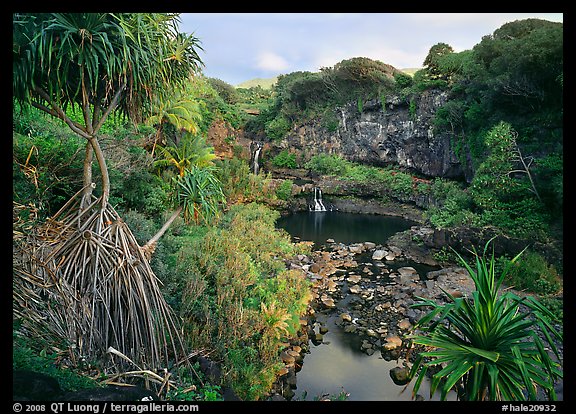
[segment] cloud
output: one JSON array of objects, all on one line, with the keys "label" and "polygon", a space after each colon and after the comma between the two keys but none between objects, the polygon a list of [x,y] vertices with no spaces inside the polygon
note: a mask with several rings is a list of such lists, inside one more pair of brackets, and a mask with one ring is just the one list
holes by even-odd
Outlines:
[{"label": "cloud", "polygon": [[290,67],[289,63],[281,56],[273,52],[262,52],[257,55],[256,60],[256,68],[264,70],[274,72],[282,72]]},{"label": "cloud", "polygon": [[268,77],[298,71],[317,71],[324,67],[331,67],[343,60],[355,57],[366,57],[384,62],[397,68],[420,67],[432,46],[440,42],[449,44],[458,52],[473,48],[485,35],[489,35],[506,22],[532,17],[542,18],[553,21],[563,21],[563,14],[493,13],[287,13],[191,13],[182,15],[182,29],[188,33],[195,32],[202,42],[203,51],[201,55],[205,65],[205,73],[233,84],[257,77]]}]

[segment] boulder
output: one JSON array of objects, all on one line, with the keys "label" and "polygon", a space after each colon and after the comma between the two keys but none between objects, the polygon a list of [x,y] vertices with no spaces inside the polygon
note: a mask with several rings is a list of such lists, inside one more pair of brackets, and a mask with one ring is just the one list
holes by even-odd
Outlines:
[{"label": "boulder", "polygon": [[105,387],[89,388],[67,393],[62,398],[63,401],[156,401],[160,398],[153,392],[141,387],[128,385],[124,386],[114,385],[109,385]]},{"label": "boulder", "polygon": [[410,370],[406,367],[393,367],[395,368],[390,369],[390,376],[395,384],[398,385],[404,385],[411,381],[410,380],[409,374]]},{"label": "boulder", "polygon": [[344,322],[351,322],[352,320],[352,318],[350,314],[346,313],[342,313],[341,315],[340,313],[340,319]]},{"label": "boulder", "polygon": [[13,370],[13,400],[18,401],[49,401],[58,399],[63,392],[57,380],[54,378],[48,375],[30,370]]},{"label": "boulder", "polygon": [[381,260],[386,257],[386,255],[389,253],[384,250],[375,250],[372,256],[372,260]]},{"label": "boulder", "polygon": [[386,342],[383,346],[383,347],[386,351],[390,351],[395,349],[401,346],[402,345],[402,341],[399,337],[394,335],[395,336],[390,336],[386,338]]}]

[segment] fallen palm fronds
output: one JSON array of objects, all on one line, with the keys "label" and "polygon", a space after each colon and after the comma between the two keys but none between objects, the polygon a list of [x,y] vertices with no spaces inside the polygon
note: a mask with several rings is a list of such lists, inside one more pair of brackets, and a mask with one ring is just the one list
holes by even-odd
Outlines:
[{"label": "fallen palm fronds", "polygon": [[101,199],[93,196],[86,207],[82,208],[80,190],[60,211],[40,226],[23,230],[15,228],[13,242],[13,316],[22,322],[22,328],[30,335],[61,342],[68,350],[73,361],[97,361],[104,364],[109,370],[118,372],[124,369],[128,361],[113,361],[107,350],[111,347],[118,350],[143,371],[166,368],[171,357],[174,362],[184,358],[185,353],[171,308],[165,301],[159,287],[160,283],[130,230],[108,202],[102,210]]}]

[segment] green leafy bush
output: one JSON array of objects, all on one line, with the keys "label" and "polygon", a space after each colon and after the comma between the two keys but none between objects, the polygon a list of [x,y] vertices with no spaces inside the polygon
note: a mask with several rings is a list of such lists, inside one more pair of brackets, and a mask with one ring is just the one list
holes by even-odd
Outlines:
[{"label": "green leafy bush", "polygon": [[280,362],[279,355],[285,340],[294,335],[299,327],[299,318],[305,311],[311,296],[309,283],[301,272],[286,269],[283,259],[295,255],[296,250],[287,233],[275,229],[275,222],[280,214],[261,205],[252,203],[245,205],[234,205],[221,219],[217,226],[209,229],[202,239],[183,246],[178,255],[176,273],[186,281],[183,297],[182,316],[187,340],[193,349],[208,348],[213,349],[217,358],[222,360],[223,370],[232,383],[235,392],[243,399],[257,400],[270,391]]},{"label": "green leafy bush", "polygon": [[[505,281],[509,287],[511,286],[518,290],[526,290],[541,295],[551,295],[556,293],[562,288],[562,282],[555,267],[547,262],[545,258],[537,252],[531,251],[527,251],[524,255],[520,257],[508,271]],[[505,257],[501,257],[499,262],[505,262],[509,259]]]},{"label": "green leafy bush", "polygon": [[287,150],[283,150],[272,159],[272,163],[275,167],[282,168],[288,168],[292,169],[297,168],[296,155],[295,153],[291,153]]},{"label": "green leafy bush", "polygon": [[280,140],[285,137],[290,130],[291,124],[289,120],[282,116],[277,116],[266,124],[264,129],[267,136],[272,140]]},{"label": "green leafy bush", "polygon": [[399,72],[394,75],[394,79],[399,88],[401,89],[409,87],[413,84],[413,80],[411,76],[405,73]]},{"label": "green leafy bush", "polygon": [[283,200],[285,201],[289,199],[292,193],[293,181],[288,179],[287,180],[283,180],[283,182],[277,187],[276,192],[278,199]]},{"label": "green leafy bush", "polygon": [[34,200],[41,216],[46,217],[53,214],[78,191],[82,188],[83,159],[85,144],[80,138],[64,133],[56,127],[41,124],[39,121],[34,128],[30,130],[30,136],[13,133],[13,200],[24,204],[29,201]]},{"label": "green leafy bush", "polygon": [[324,154],[319,154],[311,157],[311,159],[305,164],[305,168],[312,170],[320,174],[330,175],[343,176],[349,171],[350,163],[339,156],[336,156]]}]

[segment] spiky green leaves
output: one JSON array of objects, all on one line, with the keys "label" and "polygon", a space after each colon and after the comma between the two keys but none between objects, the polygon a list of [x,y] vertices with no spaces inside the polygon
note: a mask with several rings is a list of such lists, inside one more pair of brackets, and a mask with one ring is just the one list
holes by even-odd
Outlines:
[{"label": "spiky green leaves", "polygon": [[177,194],[177,200],[179,205],[181,205],[185,220],[189,220],[193,219],[195,223],[205,222],[216,216],[219,210],[220,204],[226,201],[220,182],[213,174],[214,168],[210,167],[203,167],[191,166],[183,177],[176,178]]},{"label": "spiky green leaves", "polygon": [[[417,393],[423,378],[432,366],[441,366],[440,370],[432,375],[430,395],[439,389],[443,400],[451,390],[460,389],[460,399],[471,400],[536,400],[538,388],[547,393],[550,399],[555,400],[554,382],[563,376],[561,369],[559,353],[554,343],[554,338],[562,341],[562,335],[552,326],[553,314],[532,297],[522,298],[510,292],[500,294],[499,289],[506,273],[506,268],[497,278],[494,256],[485,258],[491,239],[486,245],[482,255],[475,253],[475,266],[470,266],[460,255],[459,257],[474,281],[476,289],[470,297],[450,298],[450,302],[440,305],[429,299],[421,299],[413,307],[429,307],[433,308],[415,326],[423,332],[412,337],[414,343],[429,347],[427,351],[420,354],[411,371],[411,377],[418,376],[413,393]],[[540,335],[544,337],[555,358],[550,356]],[[521,252],[511,262],[520,257]]]}]

